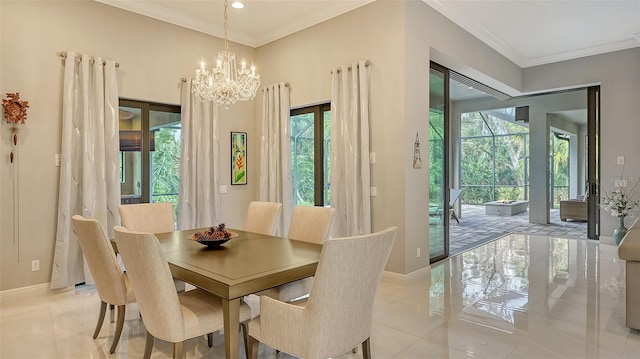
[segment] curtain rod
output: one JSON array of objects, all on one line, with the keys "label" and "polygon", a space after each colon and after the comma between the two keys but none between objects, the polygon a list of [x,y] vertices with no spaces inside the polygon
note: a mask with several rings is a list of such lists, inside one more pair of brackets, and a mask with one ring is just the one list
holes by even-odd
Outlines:
[{"label": "curtain rod", "polygon": [[[368,60],[366,60],[365,63],[365,67],[369,67],[371,66],[371,62]],[[351,65],[347,67],[348,71],[351,71],[352,70],[352,66]],[[338,72],[341,72],[342,71],[339,67],[338,70]],[[333,70],[331,70],[331,73],[333,73]]]},{"label": "curtain rod", "polygon": [[[285,82],[284,85],[286,87],[290,87],[290,86],[289,82]],[[261,91],[262,92],[266,92],[264,91],[268,88],[264,87]],[[279,84],[278,82],[277,84]]]},{"label": "curtain rod", "polygon": [[[63,52],[58,52],[57,55],[62,58],[65,59],[67,58],[67,52],[65,51],[61,51]],[[76,55],[76,60],[78,60],[82,57],[80,55]],[[120,65],[117,61],[115,64],[115,67],[120,67]],[[90,61],[92,64],[96,61],[92,58]],[[103,59],[102,64],[105,65],[106,63],[105,59],[104,61]]]},{"label": "curtain rod", "polygon": [[[285,82],[284,84],[286,87],[290,87],[290,86],[289,82]],[[187,78],[183,77],[181,79],[182,82],[186,82],[187,80]],[[265,90],[265,88],[264,88],[260,91],[264,92]]]}]

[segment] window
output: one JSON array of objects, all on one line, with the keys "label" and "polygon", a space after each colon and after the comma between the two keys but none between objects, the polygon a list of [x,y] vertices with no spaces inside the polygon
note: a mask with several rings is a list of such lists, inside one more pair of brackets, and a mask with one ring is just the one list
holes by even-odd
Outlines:
[{"label": "window", "polygon": [[125,182],[125,173],[124,154],[125,152],[124,151],[120,151],[119,159],[120,177],[120,182],[121,184]]},{"label": "window", "polygon": [[172,202],[176,211],[178,200],[181,139],[181,123],[180,106],[120,99],[119,116],[119,127],[121,159],[121,202],[125,204],[129,203]]},{"label": "window", "polygon": [[290,115],[291,141],[291,161],[293,180],[294,204],[304,206],[330,206],[329,179],[330,128],[331,120],[330,103],[318,105],[291,110]]}]

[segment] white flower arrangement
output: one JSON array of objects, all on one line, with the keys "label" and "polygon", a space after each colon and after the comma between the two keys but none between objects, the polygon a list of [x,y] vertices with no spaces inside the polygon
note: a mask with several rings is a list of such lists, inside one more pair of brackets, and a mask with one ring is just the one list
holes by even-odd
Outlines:
[{"label": "white flower arrangement", "polygon": [[[601,205],[604,209],[610,212],[611,216],[618,217],[633,217],[633,211],[637,210],[640,203],[640,201],[633,199],[635,194],[635,190],[638,184],[638,179],[624,178],[621,177],[615,180],[615,190],[608,195],[603,188],[603,195]],[[628,191],[627,182],[636,182]]]}]

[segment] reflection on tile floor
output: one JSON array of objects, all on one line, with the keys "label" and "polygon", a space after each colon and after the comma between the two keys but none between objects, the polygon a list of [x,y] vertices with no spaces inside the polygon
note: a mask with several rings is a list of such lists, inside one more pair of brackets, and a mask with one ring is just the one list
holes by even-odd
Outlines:
[{"label": "reflection on tile floor", "polygon": [[[512,234],[436,264],[431,268],[431,278],[408,286],[381,283],[376,299],[372,340],[373,357],[377,359],[397,358],[640,358],[640,333],[624,326],[624,262],[618,259],[616,247],[592,241]],[[3,304],[0,308],[0,357],[4,359],[23,358],[140,358],[144,349],[144,328],[135,305],[129,305],[121,341],[114,355],[107,354],[115,324],[106,323],[96,341],[91,338],[99,306],[99,299],[93,287],[85,287],[76,291],[54,296]],[[223,340],[218,335],[213,348],[208,348],[204,337],[188,341],[185,346],[186,358],[224,358]],[[171,353],[171,345],[156,340],[152,358],[169,358]],[[267,347],[261,345],[260,358],[292,358]],[[346,353],[340,358],[362,358],[360,350],[357,354]]]},{"label": "reflection on tile floor", "polygon": [[486,216],[484,206],[472,205],[462,205],[462,216],[458,225],[454,220],[450,227],[450,253],[454,255],[488,241],[510,233],[540,235],[558,237],[587,239],[587,222],[569,220],[564,222],[559,219],[559,209],[550,210],[550,223],[545,225],[529,223],[529,211],[512,216]]}]

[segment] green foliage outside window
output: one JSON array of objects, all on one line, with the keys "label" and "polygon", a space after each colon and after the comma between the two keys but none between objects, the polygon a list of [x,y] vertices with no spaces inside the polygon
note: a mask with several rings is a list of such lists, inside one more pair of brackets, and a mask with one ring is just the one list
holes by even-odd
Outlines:
[{"label": "green foliage outside window", "polygon": [[[315,185],[316,181],[322,181],[323,193],[322,199],[323,205],[328,206],[330,202],[329,173],[330,165],[330,134],[331,112],[327,110],[320,111],[320,124],[316,125],[316,112],[309,112],[290,116],[290,138],[291,162],[293,181],[294,203],[299,206],[315,206]],[[323,125],[324,138],[322,140],[322,151],[318,160],[323,162],[321,165],[324,172],[323,178],[316,178],[315,168],[316,154],[316,131],[315,126]],[[313,109],[318,106],[312,106]]]},{"label": "green foliage outside window", "polygon": [[443,200],[443,191],[444,159],[444,114],[433,110],[430,111],[429,128],[429,198],[431,203],[441,203]]},{"label": "green foliage outside window", "polygon": [[569,199],[569,145],[568,136],[562,135],[556,135],[553,131],[550,134],[550,152],[551,162],[550,181],[552,188],[551,192],[552,204],[552,208],[559,208],[559,201]]},{"label": "green foliage outside window", "polygon": [[155,132],[155,151],[151,152],[152,160],[152,196],[154,202],[169,202],[173,204],[176,218],[177,218],[178,197],[180,180],[180,154],[181,150],[180,135],[181,130],[179,128],[167,127],[163,127]]},{"label": "green foliage outside window", "polygon": [[294,204],[301,206],[314,206],[314,113],[307,113],[291,117],[291,162],[293,178]]},{"label": "green foliage outside window", "polygon": [[525,191],[529,181],[525,176],[525,166],[529,164],[525,160],[528,155],[528,128],[515,123],[484,114],[484,121],[479,112],[463,113],[461,124],[461,181],[464,203],[471,204],[481,204],[496,200],[522,200],[527,198]]},{"label": "green foliage outside window", "polygon": [[[479,112],[462,114],[461,131],[462,135],[461,168],[461,180],[464,191],[464,202],[468,204],[481,204],[496,200],[523,200],[528,198],[528,167],[528,160],[528,128],[512,122],[507,121],[485,114],[483,119]],[[569,143],[566,136],[556,136],[552,131],[550,137],[550,181],[553,207],[557,207],[560,200],[568,199],[569,173]]]}]

